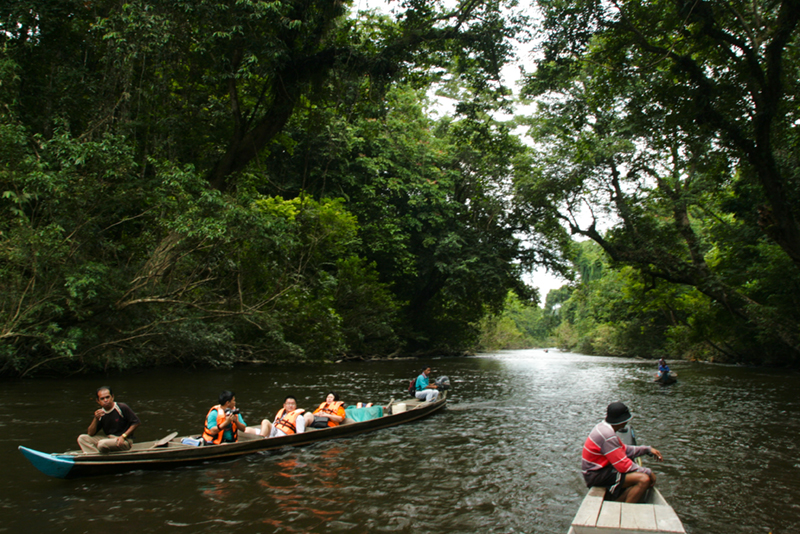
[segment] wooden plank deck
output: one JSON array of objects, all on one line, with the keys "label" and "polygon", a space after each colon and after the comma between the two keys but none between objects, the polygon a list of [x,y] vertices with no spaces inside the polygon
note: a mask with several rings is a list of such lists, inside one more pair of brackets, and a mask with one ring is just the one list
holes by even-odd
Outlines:
[{"label": "wooden plank deck", "polygon": [[674,511],[657,491],[652,490],[651,503],[644,503],[634,504],[604,501],[605,488],[590,488],[572,522],[569,534],[686,534],[680,520]]}]

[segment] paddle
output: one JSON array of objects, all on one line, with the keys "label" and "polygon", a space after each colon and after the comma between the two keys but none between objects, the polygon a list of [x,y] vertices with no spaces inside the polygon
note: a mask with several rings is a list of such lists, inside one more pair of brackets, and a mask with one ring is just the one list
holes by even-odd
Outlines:
[{"label": "paddle", "polygon": [[179,434],[176,432],[174,432],[157,441],[153,444],[152,448],[164,447],[167,446],[168,442],[169,442]]}]

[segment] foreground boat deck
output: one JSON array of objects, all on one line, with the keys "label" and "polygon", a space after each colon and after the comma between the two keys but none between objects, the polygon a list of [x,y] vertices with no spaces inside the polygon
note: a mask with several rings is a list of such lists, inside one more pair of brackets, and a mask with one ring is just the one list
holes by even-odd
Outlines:
[{"label": "foreground boat deck", "polygon": [[599,487],[592,487],[589,491],[573,520],[568,534],[656,534],[660,533],[685,534],[683,526],[675,511],[669,505],[657,489],[649,490],[648,502],[633,504],[608,501],[604,500],[605,488]]}]

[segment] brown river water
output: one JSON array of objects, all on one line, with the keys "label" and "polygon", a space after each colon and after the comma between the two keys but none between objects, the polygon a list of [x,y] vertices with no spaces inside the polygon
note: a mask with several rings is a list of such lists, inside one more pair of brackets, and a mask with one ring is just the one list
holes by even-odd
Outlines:
[{"label": "brown river water", "polygon": [[[691,533],[800,533],[800,373],[671,361],[680,381],[668,387],[652,383],[656,362],[530,350],[461,358],[438,358],[426,362],[402,361],[241,368],[228,371],[159,370],[115,376],[28,380],[2,383],[0,393],[4,415],[0,419],[0,450],[6,483],[0,486],[0,532],[37,534],[54,532],[185,533],[565,533],[586,491],[579,472],[580,451],[587,433],[604,416],[606,404],[620,399],[630,407],[639,442],[659,448],[665,461],[644,460],[658,475],[658,486]],[[222,389],[233,389],[248,424],[274,416],[286,394],[296,395],[302,408],[315,408],[329,390],[338,391],[346,402],[402,400],[408,380],[428,362],[433,369],[433,376],[449,375],[452,386],[447,410],[421,421],[354,437],[205,465],[72,480],[50,479],[29,465],[17,449],[20,444],[51,453],[75,448],[75,437],[86,430],[94,409],[93,394],[99,385],[112,385],[118,401],[127,402],[144,422],[136,434],[139,440],[156,439],[174,431],[199,434],[204,416]]]}]

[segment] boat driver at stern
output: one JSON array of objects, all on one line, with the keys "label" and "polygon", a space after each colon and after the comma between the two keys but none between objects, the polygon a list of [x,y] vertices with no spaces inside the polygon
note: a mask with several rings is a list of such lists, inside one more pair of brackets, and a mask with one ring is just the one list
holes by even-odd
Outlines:
[{"label": "boat driver at stern", "polygon": [[608,405],[606,418],[594,427],[585,442],[582,453],[582,471],[587,487],[607,487],[606,499],[636,504],[644,495],[647,490],[656,484],[656,476],[650,469],[642,467],[631,459],[647,454],[654,456],[659,461],[663,460],[661,453],[653,447],[628,445],[621,442],[616,432],[625,427],[632,417],[627,407],[622,402],[615,402]]},{"label": "boat driver at stern", "polygon": [[415,384],[415,397],[426,402],[435,402],[438,398],[439,394],[438,387],[435,383],[431,384],[428,378],[431,372],[431,367],[426,367],[422,373],[418,377]]}]

